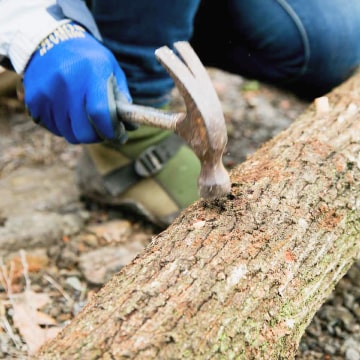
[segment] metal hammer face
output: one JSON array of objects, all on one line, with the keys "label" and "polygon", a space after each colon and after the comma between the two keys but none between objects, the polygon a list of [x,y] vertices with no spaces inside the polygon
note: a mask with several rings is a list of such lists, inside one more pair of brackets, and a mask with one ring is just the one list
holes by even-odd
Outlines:
[{"label": "metal hammer face", "polygon": [[222,108],[220,102],[206,70],[188,42],[178,42],[173,45],[181,58],[181,59],[167,47],[163,47],[154,52],[157,58],[171,76],[184,99],[187,111],[186,115],[178,118],[175,125],[175,132],[185,140],[195,153],[201,162],[201,170],[198,182],[200,196],[207,199],[222,197],[230,193],[231,187],[229,175],[223,165],[222,157],[227,141],[227,133]]},{"label": "metal hammer face", "polygon": [[173,79],[176,85],[184,99],[187,111],[183,113],[168,112],[149,107],[131,104],[121,99],[117,99],[117,112],[120,119],[141,124],[149,125],[173,131],[183,138],[201,161],[201,170],[198,182],[200,196],[207,199],[222,197],[230,193],[231,187],[229,176],[222,162],[222,155],[227,142],[227,133],[221,105],[207,72],[188,42],[178,42],[173,45],[181,58],[167,47],[162,47],[156,50],[155,55]]}]

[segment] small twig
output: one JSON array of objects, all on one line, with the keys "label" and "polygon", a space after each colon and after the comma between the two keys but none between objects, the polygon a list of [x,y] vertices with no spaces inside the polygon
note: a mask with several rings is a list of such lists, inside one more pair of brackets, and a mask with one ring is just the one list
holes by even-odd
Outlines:
[{"label": "small twig", "polygon": [[9,337],[13,342],[17,350],[21,349],[22,344],[19,342],[14,333],[11,326],[6,317],[7,316],[1,316],[1,318],[2,326]]},{"label": "small twig", "polygon": [[55,289],[59,291],[64,298],[70,303],[72,304],[74,302],[73,300],[68,293],[64,290],[62,286],[55,281],[52,277],[46,274],[42,276],[44,277],[43,278],[49,282]]},{"label": "small twig", "polygon": [[21,349],[21,345],[22,345],[16,337],[9,322],[8,321],[6,315],[6,311],[4,306],[1,302],[0,305],[0,311],[1,325],[9,337],[13,342],[15,346],[18,350]]},{"label": "small twig", "polygon": [[11,298],[10,297],[12,293],[12,286],[11,286],[13,278],[14,272],[14,263],[12,260],[10,263],[10,271],[8,271],[5,264],[4,264],[2,258],[0,261],[0,282],[3,287],[5,290],[9,298]]},{"label": "small twig", "polygon": [[31,289],[31,281],[29,276],[28,265],[26,257],[26,253],[23,249],[21,250],[20,251],[20,257],[23,268],[23,274],[25,281],[25,291],[30,291]]},{"label": "small twig", "polygon": [[[5,290],[8,299],[10,304],[12,304],[11,298],[12,294],[12,290],[11,287],[14,270],[14,264],[12,261],[10,264],[10,273],[7,269],[1,258],[0,263],[0,280],[1,284]],[[5,305],[4,307],[4,302],[0,302],[0,311],[1,325],[12,341],[17,349],[21,349],[21,345],[16,338],[11,326],[7,319],[6,314]]]}]

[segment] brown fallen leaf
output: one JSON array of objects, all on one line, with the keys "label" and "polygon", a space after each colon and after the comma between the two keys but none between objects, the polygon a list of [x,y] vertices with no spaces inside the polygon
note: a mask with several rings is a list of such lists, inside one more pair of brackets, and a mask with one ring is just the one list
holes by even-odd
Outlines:
[{"label": "brown fallen leaf", "polygon": [[16,328],[17,328],[28,347],[29,354],[34,354],[44,343],[57,335],[61,328],[56,326],[52,326],[48,328],[43,328],[39,325],[55,325],[56,321],[49,316],[37,310],[51,300],[48,295],[43,293],[36,293],[30,290],[26,290],[25,292],[11,296],[11,300],[13,309],[13,321]]},{"label": "brown fallen leaf", "polygon": [[[35,273],[45,268],[48,264],[49,260],[47,256],[45,251],[35,251],[29,254],[28,253],[24,254],[28,273]],[[24,262],[21,258],[21,255],[14,256],[6,262],[6,265],[9,270],[12,265],[12,277],[11,281],[12,285],[18,283],[20,279],[24,276]]]},{"label": "brown fallen leaf", "polygon": [[99,239],[100,243],[108,244],[115,243],[122,243],[127,242],[132,231],[131,223],[129,221],[121,220],[113,220],[105,223],[89,226],[88,231],[93,234]]},{"label": "brown fallen leaf", "polygon": [[56,320],[54,318],[47,314],[40,311],[36,311],[36,322],[38,325],[45,326],[56,326],[57,324]]}]

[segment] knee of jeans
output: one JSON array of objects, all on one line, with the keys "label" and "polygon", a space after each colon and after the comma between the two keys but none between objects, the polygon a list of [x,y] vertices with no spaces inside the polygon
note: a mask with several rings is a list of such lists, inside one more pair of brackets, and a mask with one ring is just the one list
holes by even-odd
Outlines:
[{"label": "knee of jeans", "polygon": [[235,10],[230,14],[231,19],[232,38],[229,54],[237,59],[229,59],[232,68],[237,67],[238,72],[265,80],[279,83],[294,80],[303,74],[307,68],[310,54],[309,43],[304,25],[293,9],[289,6],[285,0],[268,1],[258,0],[231,0]]},{"label": "knee of jeans", "polygon": [[309,65],[311,53],[310,44],[306,28],[302,20],[286,0],[276,0],[277,7],[280,7],[279,12],[279,26],[276,35],[272,44],[272,52],[278,51],[281,54],[278,59],[275,55],[273,59],[280,61],[276,64],[280,71],[281,81],[287,82],[296,80],[305,74]]},{"label": "knee of jeans", "polygon": [[360,43],[358,35],[360,31],[360,24],[359,20],[360,12],[360,7],[358,2],[349,0],[345,5],[341,0],[330,0],[324,9],[322,0],[312,0],[307,7],[300,0],[276,0],[293,19],[303,40],[304,48],[304,63],[298,77],[294,79],[296,83],[303,84],[305,89],[311,90],[311,86],[318,94],[329,90],[349,77],[360,62]]}]

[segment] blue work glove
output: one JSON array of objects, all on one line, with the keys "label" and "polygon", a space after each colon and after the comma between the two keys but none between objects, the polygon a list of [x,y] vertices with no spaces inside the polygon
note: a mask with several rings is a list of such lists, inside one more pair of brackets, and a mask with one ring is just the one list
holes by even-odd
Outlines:
[{"label": "blue work glove", "polygon": [[125,76],[112,53],[81,27],[72,23],[62,26],[44,40],[32,57],[24,72],[25,103],[30,114],[33,119],[56,135],[64,137],[67,141],[74,144],[83,143],[93,143],[108,140],[123,143],[127,138],[126,129],[134,129],[131,124],[120,122],[117,117],[115,99],[120,98],[130,102],[131,100]]}]

